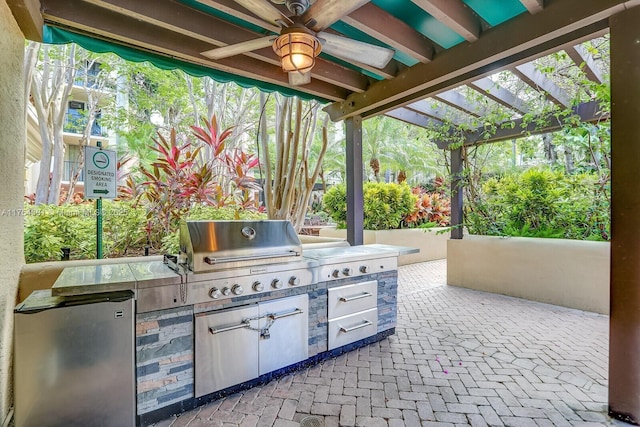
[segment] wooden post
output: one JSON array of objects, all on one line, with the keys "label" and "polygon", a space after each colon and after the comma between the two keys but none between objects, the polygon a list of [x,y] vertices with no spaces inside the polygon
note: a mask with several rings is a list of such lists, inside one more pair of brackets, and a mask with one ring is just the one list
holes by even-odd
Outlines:
[{"label": "wooden post", "polygon": [[355,116],[345,120],[346,128],[346,167],[347,189],[347,240],[353,246],[363,244],[363,170],[362,147],[362,120],[360,116]]},{"label": "wooden post", "polygon": [[612,110],[611,137],[612,169],[610,306],[609,393],[609,413],[612,417],[636,425],[640,424],[640,242],[640,193],[637,186],[640,181],[640,82],[640,45],[638,41],[638,24],[640,20],[640,7],[635,7],[610,17],[611,61],[611,106]]},{"label": "wooden post", "polygon": [[451,150],[451,235],[451,239],[463,239],[463,199],[462,176],[463,172],[462,147],[458,147],[458,148]]}]

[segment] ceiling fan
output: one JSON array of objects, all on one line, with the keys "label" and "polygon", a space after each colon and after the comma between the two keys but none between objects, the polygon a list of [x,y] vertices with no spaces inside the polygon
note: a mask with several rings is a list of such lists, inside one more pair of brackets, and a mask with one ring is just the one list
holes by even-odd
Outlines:
[{"label": "ceiling fan", "polygon": [[[280,58],[283,71],[288,73],[290,85],[308,84],[311,80],[311,70],[315,63],[315,59],[321,51],[333,56],[377,68],[384,68],[394,55],[394,50],[355,40],[323,31],[342,16],[349,13],[369,0],[317,0],[310,10],[312,0],[269,0],[238,0],[232,0],[269,23],[278,25],[281,29],[280,34],[260,38],[213,49],[200,53],[204,56],[216,60],[225,58],[271,46]],[[285,5],[292,15],[287,16],[271,3]]]}]

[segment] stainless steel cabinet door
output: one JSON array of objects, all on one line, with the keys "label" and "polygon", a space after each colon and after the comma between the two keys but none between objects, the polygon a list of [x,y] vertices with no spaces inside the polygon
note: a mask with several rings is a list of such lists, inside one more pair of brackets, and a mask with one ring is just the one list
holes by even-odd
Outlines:
[{"label": "stainless steel cabinet door", "polygon": [[308,294],[298,296],[284,298],[269,302],[259,304],[261,317],[267,316],[260,321],[261,329],[266,325],[270,315],[275,319],[269,329],[268,334],[260,333],[259,350],[259,371],[260,375],[276,370],[307,359],[308,355]]},{"label": "stainless steel cabinet door", "polygon": [[258,317],[258,305],[242,306],[242,308],[217,311],[212,314],[204,313],[195,316],[195,396],[199,397],[258,377],[258,332],[251,330],[249,326],[256,328],[259,323],[255,320],[250,322],[246,320]]}]

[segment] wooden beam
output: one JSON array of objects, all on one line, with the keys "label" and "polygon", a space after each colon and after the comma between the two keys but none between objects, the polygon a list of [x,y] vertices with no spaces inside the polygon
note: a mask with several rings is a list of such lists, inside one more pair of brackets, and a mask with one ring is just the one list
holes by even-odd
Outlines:
[{"label": "wooden beam", "polygon": [[581,45],[567,46],[564,50],[572,60],[585,74],[588,79],[599,84],[603,82],[603,77],[592,55],[588,52],[586,48]]},{"label": "wooden beam", "polygon": [[[573,115],[559,118],[555,115],[551,114],[531,120],[526,121],[519,119],[505,122],[499,125],[497,131],[489,133],[484,129],[480,128],[469,132],[465,132],[465,141],[464,145],[473,145],[496,142],[513,139],[521,138],[529,135],[553,132],[560,130],[565,126],[572,126],[577,118],[582,122],[597,122],[607,120],[611,117],[607,113],[603,113],[598,102],[594,101],[590,101],[573,108]],[[449,141],[442,140],[434,141],[439,148],[443,149],[447,149],[449,145]]]},{"label": "wooden beam", "polygon": [[490,79],[486,77],[469,83],[468,86],[473,89],[506,107],[516,111],[520,113],[525,114],[529,112],[529,108],[524,101],[508,90],[502,87]]},{"label": "wooden beam", "polygon": [[[140,0],[133,2],[126,0],[85,0],[88,2],[115,12],[120,13],[174,32],[180,33],[211,44],[215,46],[224,46],[248,41],[261,36],[261,35],[175,2],[148,0]],[[331,62],[318,58],[312,72],[312,77],[347,89],[352,92],[362,92],[368,87],[369,81],[367,77],[355,71]],[[280,66],[280,59],[270,47],[246,53],[246,56],[263,61],[276,66]]]},{"label": "wooden beam", "polygon": [[310,27],[315,31],[322,31],[352,12],[369,2],[371,0],[316,0],[302,16],[302,22],[307,22],[313,19],[316,23]]},{"label": "wooden beam", "polygon": [[412,2],[463,37],[468,41],[475,41],[479,38],[481,26],[479,20],[474,14],[471,9],[464,4],[461,0],[412,0]]},{"label": "wooden beam", "polygon": [[359,30],[381,41],[391,47],[410,56],[420,62],[429,62],[433,57],[434,47],[432,42],[423,35],[402,21],[374,5],[375,4],[368,3],[353,12],[347,16],[343,17],[342,21]]},{"label": "wooden beam", "polygon": [[25,38],[33,41],[42,42],[43,38],[43,29],[44,21],[40,9],[40,0],[7,0],[7,3],[17,23]]},{"label": "wooden beam", "polygon": [[520,1],[526,8],[529,12],[529,13],[534,14],[539,12],[543,10],[544,6],[543,4],[543,0],[520,0]]},{"label": "wooden beam", "polygon": [[[282,72],[281,68],[243,55],[218,61],[210,61],[199,54],[211,46],[208,43],[143,22],[131,17],[78,0],[44,0],[43,5],[45,22],[62,25],[88,35],[135,48],[178,59],[225,72],[284,87],[289,87],[287,74]],[[310,84],[295,87],[296,90],[325,99],[339,99],[347,96],[347,91],[343,89],[315,79]]]},{"label": "wooden beam", "polygon": [[225,13],[226,14],[242,20],[267,30],[275,34],[279,34],[280,30],[279,26],[275,24],[267,22],[232,0],[196,0],[200,3]]},{"label": "wooden beam", "polygon": [[515,67],[512,72],[527,84],[533,88],[546,94],[547,99],[556,104],[563,107],[569,107],[571,104],[571,100],[564,90],[558,86],[550,79],[539,71],[532,63],[527,63]]},{"label": "wooden beam", "polygon": [[365,93],[350,95],[347,100],[333,104],[325,108],[332,120],[336,121],[357,114],[367,117],[389,111],[399,106],[430,96],[435,93],[459,86],[486,76],[509,65],[525,63],[535,58],[554,51],[560,46],[586,39],[608,27],[608,17],[625,9],[625,0],[548,0],[545,9],[536,15],[523,14],[485,32],[476,43],[463,43],[445,51],[429,63],[421,63],[404,70],[394,80],[374,83]]},{"label": "wooden beam", "polygon": [[434,95],[434,98],[454,108],[462,111],[474,117],[480,117],[486,114],[486,108],[477,103],[471,103],[460,93],[454,90],[447,91]]},{"label": "wooden beam", "polygon": [[385,115],[391,117],[409,124],[424,128],[431,128],[444,125],[441,121],[428,117],[413,110],[406,108],[400,108],[385,113]]},{"label": "wooden beam", "polygon": [[426,116],[441,122],[447,121],[456,125],[461,125],[465,123],[465,122],[455,115],[452,111],[448,111],[443,108],[434,107],[429,100],[422,100],[406,105],[405,107]]}]

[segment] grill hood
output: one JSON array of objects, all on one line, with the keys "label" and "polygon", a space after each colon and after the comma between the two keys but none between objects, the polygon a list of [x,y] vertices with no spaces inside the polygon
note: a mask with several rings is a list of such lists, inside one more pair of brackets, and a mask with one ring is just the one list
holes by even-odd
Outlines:
[{"label": "grill hood", "polygon": [[186,221],[181,223],[180,232],[180,249],[181,255],[185,256],[190,270],[196,273],[239,267],[291,261],[302,255],[302,245],[291,223],[284,220],[263,220],[261,221]]}]

